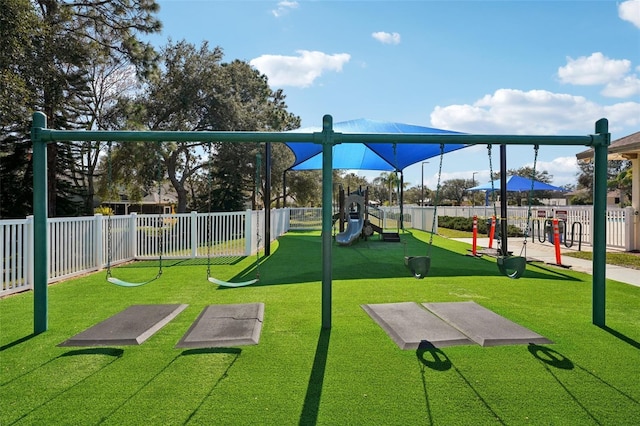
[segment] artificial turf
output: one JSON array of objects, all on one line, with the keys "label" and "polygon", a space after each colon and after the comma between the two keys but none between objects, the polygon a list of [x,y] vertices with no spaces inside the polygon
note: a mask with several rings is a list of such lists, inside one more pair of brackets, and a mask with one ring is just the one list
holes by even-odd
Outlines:
[{"label": "artificial turf", "polygon": [[[322,424],[326,425],[361,424],[474,424],[637,424],[640,414],[640,288],[607,280],[607,328],[591,325],[591,275],[532,264],[518,281],[500,275],[493,260],[465,256],[467,245],[435,236],[428,277],[416,281],[404,267],[403,256],[427,254],[428,234],[416,230],[402,235],[403,243],[383,243],[375,239],[333,249],[332,329],[321,329],[321,241],[317,232],[293,232],[282,236],[259,266],[261,281],[255,286],[230,289],[219,288],[206,280],[206,261],[167,261],[161,278],[143,287],[123,288],[108,284],[101,272],[49,286],[49,331],[33,336],[33,293],[26,293],[0,299],[0,424],[128,424]],[[409,301],[434,302],[472,300],[556,342],[550,345],[464,346],[403,352],[364,312],[360,304]],[[264,302],[264,322],[259,345],[232,348],[182,350],[173,348],[206,304]],[[188,303],[188,308],[142,345],[106,348],[60,348],[58,343],[135,303]],[[255,276],[255,258],[217,259],[211,271],[219,279],[242,280]],[[154,262],[139,262],[114,269],[122,279],[136,280],[155,275]]]}]

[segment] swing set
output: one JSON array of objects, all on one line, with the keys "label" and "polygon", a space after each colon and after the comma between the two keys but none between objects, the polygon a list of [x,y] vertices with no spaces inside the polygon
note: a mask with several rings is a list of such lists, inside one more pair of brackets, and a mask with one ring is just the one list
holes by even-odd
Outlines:
[{"label": "swing set", "polygon": [[[259,224],[256,228],[256,259],[255,263],[256,271],[256,275],[254,279],[240,282],[233,282],[221,280],[211,275],[211,252],[212,247],[211,216],[207,216],[207,280],[214,284],[225,287],[242,287],[257,283],[260,278],[259,266],[260,262],[260,254],[259,256],[261,238]],[[261,155],[257,152],[256,159],[255,196],[259,193],[260,185]],[[211,212],[212,208],[212,173],[210,168],[207,179],[208,195],[208,211]],[[211,140],[208,144],[209,158],[212,159],[213,151]]]},{"label": "swing set", "polygon": [[[415,144],[450,144],[484,145],[492,143],[502,145],[559,145],[592,147],[594,151],[594,211],[603,211],[606,207],[607,181],[607,154],[611,139],[606,118],[596,121],[595,134],[583,136],[486,135],[454,134],[441,134],[341,133],[333,131],[333,118],[326,114],[322,121],[322,131],[306,133],[299,132],[246,132],[190,131],[89,131],[48,129],[46,116],[41,112],[34,112],[31,131],[33,171],[34,181],[33,192],[34,274],[34,334],[40,334],[48,329],[48,269],[49,247],[47,239],[47,144],[59,141],[122,141],[159,142],[166,141],[238,143],[255,142],[282,142],[320,144],[322,148],[322,250],[321,324],[324,329],[331,329],[332,293],[332,198],[333,146],[342,143],[388,144],[392,143]],[[605,327],[606,248],[605,244],[598,244],[593,249],[592,302],[592,323],[601,327]],[[602,215],[594,215],[593,234],[595,241],[606,241],[606,218]]]}]

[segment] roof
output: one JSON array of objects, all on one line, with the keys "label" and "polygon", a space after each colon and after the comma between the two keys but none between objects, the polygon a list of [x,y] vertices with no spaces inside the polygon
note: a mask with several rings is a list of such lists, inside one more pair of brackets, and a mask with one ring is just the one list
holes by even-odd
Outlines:
[{"label": "roof", "polygon": [[[608,160],[627,160],[637,158],[640,153],[640,132],[636,132],[612,142],[608,149]],[[589,149],[576,154],[577,160],[588,160],[594,157],[594,149]]]}]

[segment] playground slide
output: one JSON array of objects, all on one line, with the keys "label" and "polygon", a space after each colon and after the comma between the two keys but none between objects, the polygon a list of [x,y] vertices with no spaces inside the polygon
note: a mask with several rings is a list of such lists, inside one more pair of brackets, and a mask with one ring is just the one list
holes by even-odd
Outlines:
[{"label": "playground slide", "polygon": [[362,217],[355,219],[350,219],[344,232],[338,233],[335,237],[336,242],[341,245],[349,245],[359,237],[362,231],[363,227],[364,221]]}]

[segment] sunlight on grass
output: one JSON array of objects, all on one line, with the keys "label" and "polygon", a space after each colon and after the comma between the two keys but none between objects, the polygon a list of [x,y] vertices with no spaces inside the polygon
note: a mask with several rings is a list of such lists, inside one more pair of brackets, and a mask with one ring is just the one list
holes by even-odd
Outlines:
[{"label": "sunlight on grass", "polygon": [[[606,252],[606,263],[609,264],[632,268],[635,269],[640,269],[640,254],[638,253]],[[571,251],[562,254],[572,257],[589,260],[592,260],[592,252],[588,252],[584,251],[579,252]]]},{"label": "sunlight on grass", "polygon": [[[49,287],[49,331],[33,336],[33,296],[31,292],[0,299],[0,424],[231,424],[477,424],[634,424],[640,416],[640,288],[612,281],[607,282],[607,328],[591,325],[591,276],[538,264],[529,265],[522,278],[514,281],[500,275],[493,259],[465,256],[468,245],[435,235],[429,275],[421,281],[413,278],[403,264],[404,255],[425,255],[430,234],[412,230],[401,235],[402,243],[386,243],[373,238],[347,247],[333,246],[332,329],[321,330],[321,246],[319,232],[290,232],[273,244],[271,256],[261,259],[259,284],[236,289],[223,289],[206,281],[206,264],[175,261],[166,266],[161,278],[143,287],[121,288],[107,283],[102,272],[59,283]],[[553,345],[460,346],[414,351],[401,351],[361,308],[364,303],[468,301],[472,300],[554,341]],[[265,317],[259,345],[233,348],[182,350],[173,348],[207,304],[265,303]],[[140,346],[74,349],[58,347],[59,343],[133,304],[186,303],[188,308]],[[240,280],[255,273],[255,257],[230,259],[212,265],[212,273],[222,280]],[[118,272],[145,276],[154,274],[153,263],[125,265]]]}]

